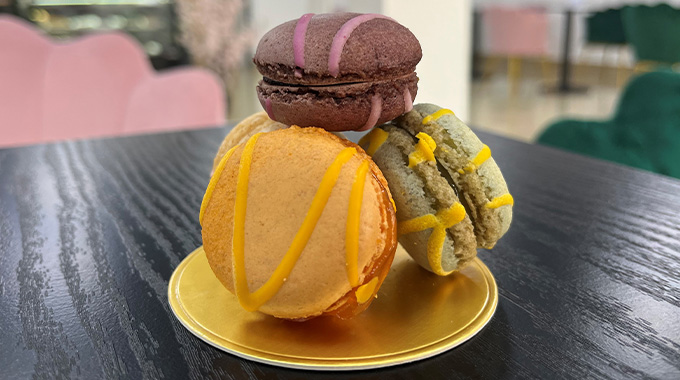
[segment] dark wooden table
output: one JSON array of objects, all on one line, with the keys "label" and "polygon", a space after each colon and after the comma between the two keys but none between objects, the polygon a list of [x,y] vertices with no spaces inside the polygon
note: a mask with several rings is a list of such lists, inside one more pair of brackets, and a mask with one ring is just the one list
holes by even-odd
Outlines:
[{"label": "dark wooden table", "polygon": [[[65,143],[0,150],[0,378],[171,378],[186,379],[219,378],[347,378],[349,374],[295,371],[249,362],[214,349],[193,336],[172,316],[167,299],[167,284],[172,271],[188,253],[201,244],[198,211],[216,149],[226,130],[211,130]],[[680,378],[680,181],[483,133],[479,136],[490,146],[516,200],[513,227],[493,251],[479,253],[497,279],[500,295],[498,310],[488,326],[466,344],[428,360],[386,369],[350,373],[351,378],[574,378]]]}]

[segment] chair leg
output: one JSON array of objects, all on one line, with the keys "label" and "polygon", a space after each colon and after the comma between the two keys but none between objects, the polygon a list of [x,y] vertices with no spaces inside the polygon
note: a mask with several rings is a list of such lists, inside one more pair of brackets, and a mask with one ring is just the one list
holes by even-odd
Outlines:
[{"label": "chair leg", "polygon": [[647,61],[639,61],[641,62],[637,62],[634,68],[634,72],[637,74],[644,72],[648,72],[653,70],[656,65],[656,63],[655,62]]},{"label": "chair leg", "polygon": [[621,87],[625,84],[626,80],[626,71],[625,67],[619,66],[617,67],[616,76],[616,85],[617,87]]},{"label": "chair leg", "polygon": [[496,72],[501,62],[501,58],[494,56],[488,56],[484,58],[484,63],[482,71],[482,80],[486,80],[493,75],[492,74]]},{"label": "chair leg", "polygon": [[644,71],[645,62],[636,62],[633,69],[634,74],[638,74]]},{"label": "chair leg", "polygon": [[510,92],[514,95],[517,91],[518,87],[518,83],[521,73],[521,58],[516,56],[512,56],[508,58],[508,80],[510,87]]},{"label": "chair leg", "polygon": [[[597,45],[593,45],[591,44],[585,43],[582,48],[579,57],[578,62],[586,62],[585,66],[589,69],[586,70],[588,77],[593,76],[596,78],[592,82],[599,83],[600,74],[599,69],[599,65],[595,64],[591,64],[590,56],[593,56],[593,47],[597,52]],[[584,55],[588,59],[583,59]]]},{"label": "chair leg", "polygon": [[542,56],[540,59],[541,72],[542,80],[545,84],[550,83],[551,73],[551,64],[547,56]]},{"label": "chair leg", "polygon": [[623,86],[626,80],[625,73],[626,69],[622,63],[621,62],[621,61],[623,46],[620,46],[618,50],[617,64],[616,75],[616,86],[619,87]]},{"label": "chair leg", "polygon": [[604,43],[603,45],[602,43],[602,54],[598,72],[598,79],[597,83],[598,85],[602,85],[602,79],[606,70],[606,55],[608,44]]}]

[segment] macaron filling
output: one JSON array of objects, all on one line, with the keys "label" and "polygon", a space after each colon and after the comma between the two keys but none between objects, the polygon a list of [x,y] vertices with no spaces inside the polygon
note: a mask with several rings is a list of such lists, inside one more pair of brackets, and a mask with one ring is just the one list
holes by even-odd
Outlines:
[{"label": "macaron filling", "polygon": [[[393,188],[392,193],[397,203],[398,226],[400,226],[399,239],[408,252],[419,251],[415,247],[432,244],[433,234],[437,233],[437,228],[427,228],[421,231],[401,231],[406,221],[421,218],[426,215],[441,215],[454,206],[462,204],[456,194],[457,188],[449,182],[437,166],[436,160],[430,161],[426,159],[413,165],[413,157],[417,152],[418,139],[407,131],[395,125],[388,124],[379,127],[389,134],[385,142],[378,149],[383,151],[373,157],[381,167],[385,166],[384,174]],[[433,254],[425,256],[414,255],[414,259],[421,265],[440,275],[446,274],[464,264],[476,255],[476,243],[471,222],[466,213],[461,220],[441,230],[444,234],[443,241]],[[371,150],[364,140],[364,148]]]},{"label": "macaron filling", "polygon": [[[509,209],[501,210],[486,206],[496,198],[508,193],[507,188],[501,174],[494,162],[489,148],[481,143],[471,131],[459,121],[451,111],[431,105],[425,113],[421,104],[418,109],[399,118],[396,123],[403,126],[412,134],[422,131],[431,136],[436,142],[439,148],[434,153],[443,173],[448,173],[448,178],[455,187],[459,190],[460,198],[474,224],[478,247],[489,248],[493,247],[498,239],[507,231],[511,214]],[[471,135],[477,144],[464,143],[471,140]]]},{"label": "macaron filling", "polygon": [[[402,113],[412,107],[412,99],[416,97],[418,79],[415,72],[398,78],[378,81],[368,81],[332,84],[310,85],[288,84],[265,78],[257,85],[258,96],[269,99],[273,102],[281,101],[291,102],[302,96],[307,96],[333,99],[336,103],[346,98],[356,99],[379,94],[381,98],[392,97],[400,103]],[[408,101],[404,101],[406,91],[410,95]]]},{"label": "macaron filling", "polygon": [[469,215],[472,220],[474,225],[474,220],[471,213],[469,204],[467,199],[462,196],[461,192],[458,188],[450,173],[443,164],[439,161],[435,155],[436,166],[439,172],[451,187],[459,201],[464,206],[467,215]]},{"label": "macaron filling", "polygon": [[329,130],[366,130],[397,117],[412,108],[412,100],[417,94],[417,77],[414,72],[394,79],[376,81],[329,84],[311,86],[295,84],[291,85],[267,78],[260,81],[257,90],[259,100],[272,119],[288,125],[325,127],[330,121],[335,125]]},{"label": "macaron filling", "polygon": [[[434,151],[434,163],[439,175],[443,178],[453,191],[457,200],[464,208],[466,214],[470,219],[473,225],[477,230],[475,219],[478,213],[476,211],[470,204],[471,200],[469,196],[464,192],[460,190],[457,184],[458,181],[454,180],[453,175],[458,172],[453,172],[447,168],[452,166],[447,162],[443,162],[441,153],[439,155],[436,149]],[[410,130],[403,129],[412,139],[414,146],[418,140],[416,135],[414,135]],[[436,146],[442,147],[441,143]]]},{"label": "macaron filling", "polygon": [[512,217],[512,206],[514,201],[508,190],[500,170],[491,156],[491,150],[478,139],[476,135],[449,110],[430,104],[417,104],[413,110],[386,124],[382,125],[363,137],[360,143],[380,167],[389,182],[397,207],[399,241],[413,258],[422,266],[436,274],[445,275],[465,264],[476,256],[476,248],[492,248],[509,227]]}]

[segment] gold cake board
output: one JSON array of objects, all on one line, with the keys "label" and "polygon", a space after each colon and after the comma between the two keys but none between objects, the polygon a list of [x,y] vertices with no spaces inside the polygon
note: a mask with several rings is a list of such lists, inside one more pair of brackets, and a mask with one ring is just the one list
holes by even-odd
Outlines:
[{"label": "gold cake board", "polygon": [[184,259],[174,272],[169,283],[168,296],[173,313],[189,331],[216,348],[246,359],[283,367],[316,370],[353,370],[386,367],[428,358],[460,345],[475,335],[488,323],[496,309],[498,298],[497,285],[491,273],[484,263],[477,258],[462,270],[447,277],[439,277],[420,268],[399,245],[391,270],[379,291],[378,297],[365,312],[351,320],[345,321],[329,317],[318,318],[303,322],[281,320],[256,312],[247,312],[241,308],[236,297],[224,288],[211,271],[202,246],[198,248]]}]

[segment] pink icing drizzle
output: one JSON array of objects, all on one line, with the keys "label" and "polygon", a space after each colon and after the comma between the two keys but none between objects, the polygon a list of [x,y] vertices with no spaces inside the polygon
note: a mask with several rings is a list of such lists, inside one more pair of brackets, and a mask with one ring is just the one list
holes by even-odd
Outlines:
[{"label": "pink icing drizzle", "polygon": [[293,41],[294,62],[296,67],[295,72],[296,77],[302,77],[302,71],[299,69],[304,69],[305,63],[304,55],[305,43],[305,39],[308,25],[311,19],[315,15],[312,13],[302,15],[297,22],[294,32]]},{"label": "pink icing drizzle", "polygon": [[269,118],[273,120],[275,120],[273,115],[272,104],[270,98],[267,98],[265,101],[265,110],[268,115]]},{"label": "pink icing drizzle", "polygon": [[339,65],[342,51],[347,40],[352,32],[361,24],[376,18],[382,18],[394,21],[394,20],[386,16],[378,14],[362,14],[349,20],[343,24],[334,37],[332,43],[329,54],[328,66],[329,72],[333,77],[337,77],[339,74]]},{"label": "pink icing drizzle", "polygon": [[404,91],[403,95],[404,99],[404,112],[408,112],[412,110],[413,108],[412,98],[410,92],[408,88],[405,88]]},{"label": "pink icing drizzle", "polygon": [[359,131],[365,131],[373,127],[377,124],[379,118],[382,112],[382,98],[379,94],[375,94],[371,100],[371,109],[369,117],[366,123]]}]

